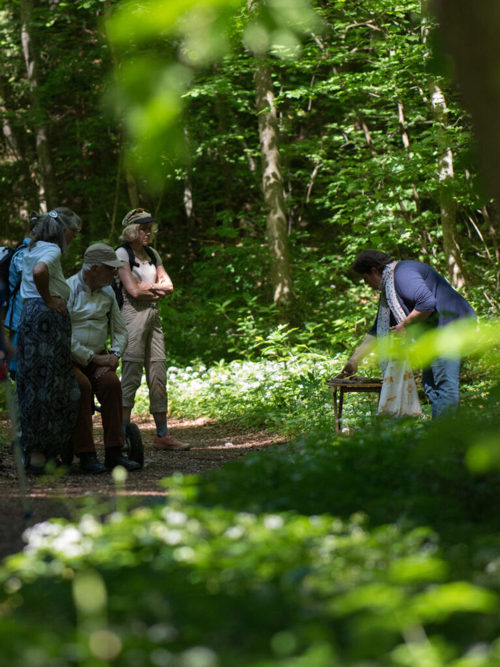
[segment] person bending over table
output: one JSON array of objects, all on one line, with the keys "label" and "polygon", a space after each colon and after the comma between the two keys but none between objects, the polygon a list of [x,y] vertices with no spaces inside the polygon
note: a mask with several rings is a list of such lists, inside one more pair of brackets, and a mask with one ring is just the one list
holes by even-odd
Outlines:
[{"label": "person bending over table", "polygon": [[[386,329],[403,333],[414,323],[425,323],[426,327],[444,327],[455,320],[475,316],[475,312],[471,305],[453,288],[447,280],[431,267],[421,262],[410,260],[395,261],[390,255],[378,250],[365,250],[356,259],[351,268],[374,290],[382,292],[376,319],[369,332],[342,369],[341,376],[345,377],[355,373],[359,363],[371,348],[375,336],[380,335],[382,319],[387,319]],[[457,357],[440,357],[434,359],[429,366],[423,370],[423,386],[430,403],[433,418],[456,409],[459,403],[459,376],[461,360]]]}]

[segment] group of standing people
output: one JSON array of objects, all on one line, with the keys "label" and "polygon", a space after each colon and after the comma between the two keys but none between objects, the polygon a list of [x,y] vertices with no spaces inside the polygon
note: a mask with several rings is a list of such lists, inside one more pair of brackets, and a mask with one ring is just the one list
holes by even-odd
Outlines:
[{"label": "group of standing people", "polygon": [[[31,235],[23,241],[11,264],[10,287],[13,295],[6,316],[17,353],[10,366],[15,377],[20,421],[20,438],[27,470],[36,473],[43,472],[48,461],[70,462],[75,454],[79,457],[81,471],[99,474],[120,465],[131,471],[141,468],[138,463],[123,455],[124,438],[144,370],[149,391],[150,407],[156,426],[155,449],[183,452],[190,447],[168,433],[165,344],[158,302],[173,291],[173,285],[156,250],[150,246],[156,220],[145,209],[132,209],[123,219],[122,245],[116,250],[104,243],[92,244],[84,253],[82,269],[66,281],[61,264],[62,254],[80,230],[81,218],[68,208],[62,207],[31,218]],[[381,296],[376,320],[365,339],[344,366],[341,376],[353,375],[375,336],[386,336],[390,330],[401,333],[416,322],[439,328],[457,319],[475,316],[472,307],[439,273],[423,263],[409,260],[396,262],[388,253],[368,249],[359,255],[352,267]],[[436,358],[423,373],[423,384],[435,418],[458,406],[460,358]],[[98,460],[93,436],[92,419],[94,394],[101,405],[105,453],[104,465]],[[111,285],[117,272],[120,280],[123,302],[120,308]],[[115,372],[122,361],[121,383]]]},{"label": "group of standing people", "polygon": [[[94,243],[84,253],[82,269],[66,281],[61,266],[62,254],[81,229],[81,218],[68,208],[62,207],[31,218],[31,234],[11,264],[11,286],[16,280],[15,272],[22,271],[22,281],[6,315],[17,351],[10,368],[15,374],[20,426],[20,438],[27,470],[33,473],[43,472],[49,462],[70,461],[75,453],[79,457],[81,471],[89,473],[101,473],[120,465],[131,471],[141,468],[138,463],[122,455],[124,437],[144,369],[149,390],[151,411],[155,420],[157,434],[153,445],[156,449],[176,451],[188,450],[190,446],[179,441],[167,431],[166,359],[162,327],[158,307],[159,299],[173,292],[173,286],[158,253],[150,246],[155,220],[145,209],[133,209],[123,219],[122,245],[116,252],[108,244]],[[104,465],[98,460],[93,439],[92,418],[94,394],[101,405],[105,453]],[[124,303],[121,311],[111,285],[117,271],[122,285]],[[115,373],[122,359],[122,381]]]}]

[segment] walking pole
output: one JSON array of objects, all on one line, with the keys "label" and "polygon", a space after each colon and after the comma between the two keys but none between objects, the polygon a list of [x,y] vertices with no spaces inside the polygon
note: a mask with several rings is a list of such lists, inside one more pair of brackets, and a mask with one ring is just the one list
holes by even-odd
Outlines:
[{"label": "walking pole", "polygon": [[7,373],[5,363],[0,368],[0,381],[4,389],[7,407],[8,412],[11,424],[12,444],[20,490],[21,501],[25,520],[29,521],[32,515],[31,504],[28,498],[27,490],[28,486],[26,473],[24,468],[23,455],[19,438],[20,430],[20,425],[17,405]]}]

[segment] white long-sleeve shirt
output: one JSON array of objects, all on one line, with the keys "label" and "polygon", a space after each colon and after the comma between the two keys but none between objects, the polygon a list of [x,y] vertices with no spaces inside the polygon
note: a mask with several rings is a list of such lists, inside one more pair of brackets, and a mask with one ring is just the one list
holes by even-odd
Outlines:
[{"label": "white long-sleeve shirt", "polygon": [[70,295],[67,306],[71,318],[72,328],[72,355],[74,362],[84,366],[88,365],[94,355],[102,353],[106,348],[106,343],[109,332],[111,342],[109,350],[121,357],[128,343],[128,333],[112,288],[107,286],[92,291],[83,280],[82,271],[67,279],[70,290]]}]

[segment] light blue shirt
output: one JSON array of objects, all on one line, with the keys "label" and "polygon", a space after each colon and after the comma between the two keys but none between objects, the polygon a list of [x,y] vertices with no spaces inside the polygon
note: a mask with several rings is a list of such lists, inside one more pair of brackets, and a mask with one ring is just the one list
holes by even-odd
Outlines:
[{"label": "light blue shirt", "polygon": [[44,263],[47,267],[49,275],[49,294],[52,296],[57,296],[61,298],[66,302],[69,298],[70,290],[62,272],[61,259],[61,250],[57,244],[43,241],[38,241],[32,248],[28,248],[24,254],[23,261],[23,277],[20,290],[22,299],[36,298],[41,296],[35,284],[33,276],[33,270],[35,265],[40,262]]}]

